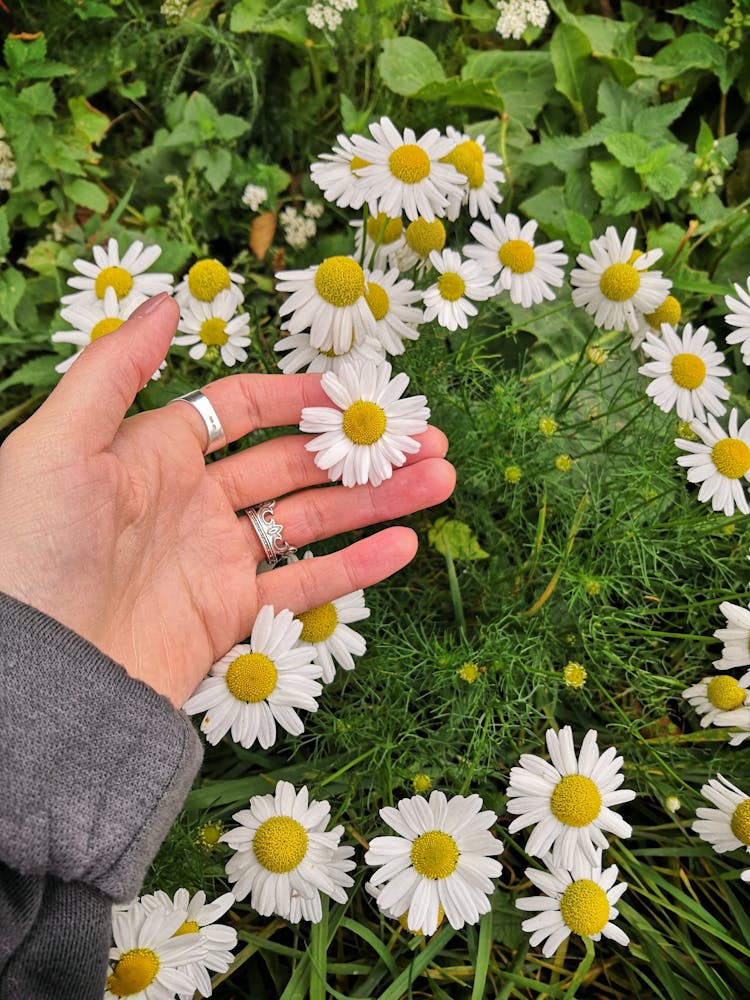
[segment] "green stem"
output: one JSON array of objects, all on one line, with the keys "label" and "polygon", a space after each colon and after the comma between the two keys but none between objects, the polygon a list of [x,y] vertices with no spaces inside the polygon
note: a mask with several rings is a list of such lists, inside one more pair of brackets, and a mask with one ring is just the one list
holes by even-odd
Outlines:
[{"label": "green stem", "polygon": [[581,985],[593,962],[595,954],[595,949],[593,940],[588,937],[583,938],[586,950],[586,953],[570,983],[565,995],[572,1000]]}]

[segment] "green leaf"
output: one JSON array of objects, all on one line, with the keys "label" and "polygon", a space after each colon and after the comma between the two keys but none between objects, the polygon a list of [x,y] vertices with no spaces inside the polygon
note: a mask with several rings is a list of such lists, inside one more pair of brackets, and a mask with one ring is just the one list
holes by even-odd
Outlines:
[{"label": "green leaf", "polygon": [[623,132],[608,136],[604,141],[605,146],[618,162],[628,167],[635,167],[647,158],[650,150],[649,143],[638,134],[631,132]]},{"label": "green leaf", "polygon": [[83,178],[76,178],[65,187],[65,194],[74,204],[82,206],[100,214],[105,213],[109,203],[106,194],[95,184]]},{"label": "green leaf", "polygon": [[230,30],[236,33],[248,32],[273,35],[299,46],[304,46],[308,35],[308,25],[303,8],[297,13],[274,15],[274,9],[289,7],[289,3],[278,3],[270,11],[268,0],[241,0],[233,7],[230,19]]},{"label": "green leaf", "polygon": [[445,517],[441,517],[435,521],[428,531],[428,540],[431,546],[443,555],[449,552],[453,559],[458,560],[462,559],[475,560],[489,558],[489,553],[482,550],[476,537],[469,526],[463,522]]},{"label": "green leaf", "polygon": [[587,218],[577,212],[565,208],[563,215],[565,225],[570,242],[580,248],[587,249],[593,236],[592,228]]},{"label": "green leaf", "polygon": [[645,108],[636,114],[633,119],[633,131],[645,136],[663,138],[670,124],[681,116],[691,101],[689,97],[681,100],[669,102],[651,107]]},{"label": "green leaf", "polygon": [[27,40],[15,38],[8,36],[5,41],[3,51],[6,63],[12,74],[17,75],[23,75],[24,67],[36,62],[43,62],[46,54],[46,38],[42,33],[39,37]]},{"label": "green leaf", "polygon": [[597,94],[597,109],[601,115],[610,121],[610,131],[634,131],[633,124],[637,115],[646,108],[646,101],[640,95],[621,86],[613,80],[604,79],[599,86]]},{"label": "green leaf", "polygon": [[680,7],[668,9],[668,13],[679,16],[702,25],[716,31],[722,28],[725,20],[729,13],[729,6],[721,0],[694,0]]},{"label": "green leaf", "polygon": [[494,111],[499,114],[504,110],[504,101],[490,80],[461,80],[457,78],[452,78],[444,81],[435,81],[420,89],[417,93],[413,95],[415,99],[434,101],[444,100],[449,107],[474,107]]},{"label": "green leaf", "polygon": [[527,128],[533,128],[540,112],[548,102],[554,90],[555,76],[551,58],[548,52],[519,52],[498,50],[500,51],[476,52],[469,55],[461,73],[463,79],[492,81],[495,91],[499,94],[510,117],[517,119]]},{"label": "green leaf", "polygon": [[49,277],[53,277],[57,274],[59,267],[57,259],[60,248],[59,244],[51,240],[43,240],[31,246],[25,256],[20,259],[20,263],[39,274]]},{"label": "green leaf", "polygon": [[713,147],[713,143],[714,139],[712,131],[710,127],[705,120],[701,119],[700,123],[698,136],[696,140],[696,145],[695,150],[698,157],[705,157],[710,153]]},{"label": "green leaf", "polygon": [[445,73],[436,55],[428,45],[414,38],[405,36],[383,40],[383,49],[377,60],[378,71],[385,85],[394,92],[403,96],[412,96],[431,83],[445,80]]},{"label": "green leaf", "polygon": [[712,71],[719,79],[720,88],[724,93],[728,90],[732,81],[726,52],[716,41],[701,32],[696,31],[684,34],[665,46],[656,53],[654,60],[655,65],[668,67],[672,78],[680,77],[690,69],[704,69]]},{"label": "green leaf", "polygon": [[84,4],[76,4],[73,9],[76,15],[82,20],[87,20],[93,18],[112,18],[117,16],[116,12],[109,6],[96,0],[85,0]]},{"label": "green leaf", "polygon": [[236,138],[249,130],[250,126],[246,121],[239,117],[228,114],[222,114],[215,120],[215,131],[217,136],[222,140],[227,141]]},{"label": "green leaf", "polygon": [[550,53],[556,77],[555,88],[568,99],[583,127],[587,128],[590,109],[587,114],[588,97],[587,90],[590,94],[592,79],[592,46],[585,34],[578,28],[571,24],[560,23],[555,29],[550,45]]},{"label": "green leaf", "polygon": [[15,311],[24,293],[25,287],[25,281],[21,272],[11,266],[0,272],[0,317],[14,329],[18,329],[15,322]]},{"label": "green leaf", "polygon": [[[0,383],[0,393],[14,385],[21,385],[41,387],[53,387],[59,380],[60,376],[55,370],[54,365],[59,362],[61,356],[53,354],[45,354],[34,358],[23,364],[7,378]],[[2,313],[2,275],[0,275],[0,316]]]},{"label": "green leaf", "polygon": [[214,191],[219,192],[229,176],[231,170],[232,158],[229,151],[221,148],[212,150],[204,148],[197,151],[194,156],[195,165],[203,171],[208,182]]},{"label": "green leaf", "polygon": [[640,178],[631,170],[614,161],[596,161],[591,163],[591,175],[594,188],[602,199],[602,210],[603,214],[621,215],[630,213],[644,208],[651,200],[648,193],[642,190]]},{"label": "green leaf", "polygon": [[110,125],[110,120],[107,115],[93,107],[84,96],[68,99],[68,105],[75,130],[82,135],[88,145],[100,142]]},{"label": "green leaf", "polygon": [[682,171],[673,163],[667,163],[654,172],[644,173],[643,178],[649,189],[665,200],[670,200],[674,198],[684,185],[686,178]]},{"label": "green leaf", "polygon": [[369,115],[366,110],[357,109],[352,100],[345,94],[341,92],[339,100],[342,125],[345,132],[349,135],[356,133],[360,133],[365,130],[368,122]]},{"label": "green leaf", "polygon": [[54,116],[55,96],[52,86],[48,83],[40,82],[23,88],[18,95],[19,104],[27,109],[32,116]]},{"label": "green leaf", "polygon": [[564,218],[566,207],[564,195],[562,188],[548,186],[538,193],[526,199],[520,206],[525,214],[537,220],[544,232],[554,238],[562,238],[567,236]]}]

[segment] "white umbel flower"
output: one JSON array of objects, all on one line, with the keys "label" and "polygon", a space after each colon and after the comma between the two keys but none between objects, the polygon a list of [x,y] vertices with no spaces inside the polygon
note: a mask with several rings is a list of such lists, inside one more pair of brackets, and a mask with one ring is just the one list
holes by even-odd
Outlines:
[{"label": "white umbel flower", "polygon": [[729,398],[730,390],[721,380],[732,373],[722,365],[724,356],[713,343],[706,342],[710,332],[704,325],[693,331],[690,322],[684,326],[681,336],[671,325],[663,324],[660,337],[649,331],[642,345],[644,353],[653,360],[641,366],[638,371],[652,380],[645,390],[664,413],[675,409],[679,418],[684,421],[696,419],[704,423],[707,411],[719,417],[726,409],[722,401]]},{"label": "white umbel flower", "polygon": [[214,258],[204,258],[193,264],[175,289],[175,298],[182,309],[192,306],[196,300],[204,304],[211,303],[220,293],[227,292],[235,299],[235,308],[243,301],[244,293],[240,287],[245,279],[237,273],[229,271],[224,264]]},{"label": "white umbel flower", "polygon": [[278,291],[291,293],[279,310],[281,318],[287,317],[283,325],[293,335],[309,329],[311,345],[322,351],[332,350],[339,355],[348,351],[353,343],[375,335],[375,321],[365,296],[366,290],[365,273],[359,263],[350,257],[338,255],[324,259],[321,263],[302,270],[283,271],[276,274]]},{"label": "white umbel flower", "polygon": [[497,186],[505,182],[505,174],[499,169],[502,165],[502,158],[498,155],[487,151],[484,135],[479,135],[474,139],[450,126],[446,128],[447,136],[455,142],[454,148],[442,158],[442,162],[451,163],[464,179],[464,189],[461,196],[451,194],[446,216],[453,221],[457,218],[463,205],[468,205],[469,215],[474,218],[481,214],[484,218],[489,219],[503,198]]},{"label": "white umbel flower", "polygon": [[342,353],[337,353],[332,350],[323,351],[311,345],[309,333],[304,332],[284,337],[274,345],[273,350],[282,355],[278,361],[278,366],[284,374],[292,374],[300,371],[313,372],[340,371],[342,366],[355,362],[371,362],[378,364],[385,360],[385,349],[380,341],[370,337],[357,342],[352,341],[350,348]]},{"label": "white umbel flower", "polygon": [[[234,895],[228,892],[207,904],[205,892],[200,891],[191,897],[186,888],[179,888],[172,899],[162,890],[140,897],[141,905],[148,911],[161,907],[167,913],[178,911],[186,914],[185,920],[176,932],[177,936],[189,933],[199,934],[203,949],[201,959],[186,966],[184,971],[195,981],[195,988],[204,997],[210,997],[212,993],[209,971],[222,973],[228,970],[233,960],[232,949],[237,945],[237,932],[233,927],[215,924],[234,903]],[[192,1000],[195,990],[188,993],[178,993],[180,1000]]]},{"label": "white umbel flower", "polygon": [[[712,725],[723,726],[728,725],[724,718],[728,714],[741,719],[742,715],[737,716],[735,711],[750,705],[750,684],[738,682],[735,678],[724,674],[705,677],[697,684],[686,689],[681,693],[701,718],[701,727]],[[750,712],[746,711],[745,715],[750,721]]]},{"label": "white umbel flower", "polygon": [[239,301],[231,291],[221,291],[208,303],[192,298],[183,305],[178,329],[181,335],[173,337],[173,345],[190,346],[189,355],[195,360],[201,360],[210,348],[218,350],[224,364],[231,368],[237,362],[244,362],[247,358],[246,346],[250,343],[249,332],[249,314],[234,316]]},{"label": "white umbel flower", "polygon": [[492,296],[493,292],[490,275],[475,261],[464,261],[458,252],[446,248],[441,255],[435,251],[430,252],[430,262],[439,274],[438,281],[425,290],[423,297],[425,306],[424,321],[428,322],[436,318],[439,324],[449,330],[454,331],[459,328],[466,329],[468,325],[468,317],[477,316],[477,308],[473,305],[473,301],[483,301]]},{"label": "white umbel flower", "polygon": [[105,1000],[120,1000],[123,996],[136,1000],[162,1000],[173,997],[175,993],[194,994],[197,984],[191,970],[195,963],[202,961],[205,953],[204,945],[199,933],[178,933],[187,918],[187,908],[145,907],[138,899],[125,906],[112,907],[112,929],[114,944],[110,951],[110,965],[104,993]]},{"label": "white umbel flower", "polygon": [[658,271],[652,272],[647,269],[662,256],[662,251],[657,249],[644,253],[634,252],[636,229],[632,226],[621,241],[614,226],[608,226],[604,235],[589,242],[592,256],[580,253],[576,259],[580,267],[571,271],[570,282],[573,287],[572,298],[575,305],[581,307],[594,316],[594,323],[601,329],[621,330],[627,328],[635,335],[640,327],[640,316],[651,313],[663,302],[671,287],[671,282]]},{"label": "white umbel flower", "polygon": [[216,663],[183,707],[188,714],[206,712],[201,724],[201,730],[210,744],[216,745],[230,729],[232,740],[249,749],[257,740],[265,750],[275,743],[277,724],[292,735],[300,735],[305,728],[295,709],[317,710],[317,699],[323,688],[318,681],[323,669],[313,661],[314,649],[296,646],[303,626],[286,608],[275,615],[273,607],[267,604],[258,612],[249,644],[238,644]]},{"label": "white umbel flower", "polygon": [[351,138],[343,134],[339,134],[331,153],[321,154],[319,158],[311,164],[310,172],[311,179],[322,191],[326,199],[342,208],[348,207],[357,210],[364,204],[366,188],[360,177],[361,168],[370,164],[355,154],[355,140],[360,137],[355,136]]},{"label": "white umbel flower", "polygon": [[61,311],[61,318],[70,324],[72,329],[53,332],[51,340],[56,343],[67,343],[75,345],[78,349],[75,353],[55,366],[55,370],[62,373],[66,372],[88,345],[119,328],[132,313],[135,307],[133,298],[119,300],[113,288],[108,287],[102,300],[95,299],[90,302],[73,303]]},{"label": "white umbel flower", "polygon": [[404,340],[418,340],[419,334],[417,327],[424,319],[422,310],[413,304],[422,300],[422,292],[414,287],[413,282],[409,279],[399,280],[399,269],[393,269],[386,273],[381,270],[366,271],[367,288],[365,297],[375,320],[375,336],[390,355],[399,355],[404,353]]},{"label": "white umbel flower", "polygon": [[[720,659],[712,663],[716,670],[725,670],[745,666],[750,666],[750,606],[743,607],[727,601],[721,603],[719,607],[726,621],[726,628],[715,630],[713,636],[722,642],[723,646]],[[750,679],[750,670],[742,679],[743,684]]]},{"label": "white umbel flower", "polygon": [[237,852],[226,864],[226,872],[237,900],[250,895],[250,904],[262,916],[276,914],[296,924],[302,919],[317,923],[322,919],[320,892],[341,903],[347,900],[345,889],[354,884],[348,873],[356,866],[352,860],[353,848],[339,845],[345,828],[340,825],[327,832],[331,806],[325,801],[309,800],[307,787],[303,786],[298,793],[289,782],[278,781],[274,794],[256,795],[249,800],[249,808],[233,815],[239,826],[222,835],[220,840]]},{"label": "white umbel flower", "polygon": [[702,796],[717,808],[699,807],[696,812],[698,817],[691,827],[703,840],[711,844],[717,853],[723,853],[739,848],[743,848],[750,853],[750,797],[720,774],[715,779],[711,779],[700,788]]},{"label": "white umbel flower", "polygon": [[90,305],[102,300],[108,288],[112,289],[124,307],[131,311],[148,298],[164,292],[172,292],[173,275],[166,273],[146,273],[161,254],[161,248],[157,245],[145,246],[139,239],[132,243],[120,258],[119,243],[115,238],[109,238],[106,249],[96,245],[92,249],[94,263],[78,258],[72,264],[81,275],[68,278],[67,284],[77,292],[61,297],[62,304]]},{"label": "white umbel flower", "polygon": [[516,898],[516,908],[527,911],[538,911],[535,916],[523,921],[522,929],[531,934],[530,943],[533,948],[542,944],[542,954],[548,958],[554,955],[558,947],[572,933],[598,941],[604,936],[624,945],[629,944],[629,938],[614,922],[619,915],[616,904],[627,888],[627,883],[617,883],[618,869],[615,864],[602,871],[601,851],[596,851],[593,860],[575,854],[570,866],[561,864],[557,852],[545,858],[550,870],[526,869],[525,875],[545,895]]},{"label": "white umbel flower", "polygon": [[675,445],[690,454],[677,457],[677,464],[687,468],[687,480],[692,483],[702,483],[697,497],[700,503],[711,500],[713,510],[731,516],[737,507],[744,514],[750,513],[750,508],[742,483],[742,478],[750,480],[750,420],[745,421],[738,430],[737,409],[731,410],[726,434],[711,413],[707,415],[707,425],[694,421],[690,428],[702,439],[699,443],[680,438],[675,439]]},{"label": "white umbel flower", "polygon": [[738,282],[733,285],[737,298],[727,295],[725,297],[725,302],[728,308],[733,311],[725,317],[726,323],[736,328],[727,335],[726,339],[729,344],[740,344],[743,362],[750,366],[750,276],[747,280],[747,291]]},{"label": "white umbel flower", "polygon": [[[298,643],[313,645],[315,658],[323,669],[322,680],[327,684],[334,680],[336,663],[343,669],[349,671],[355,668],[354,656],[362,656],[366,651],[366,641],[349,625],[370,617],[370,610],[365,606],[364,591],[360,589],[296,616],[304,624]],[[304,554],[303,559],[313,559],[313,553],[308,550]],[[289,556],[288,561],[298,561],[296,556]]]},{"label": "white umbel flower", "polygon": [[502,845],[488,830],[498,819],[492,811],[482,811],[483,803],[478,795],[446,797],[441,791],[433,791],[428,801],[420,795],[400,800],[396,808],[386,807],[380,810],[380,816],[399,836],[374,837],[365,856],[365,863],[377,867],[370,880],[374,888],[387,883],[377,896],[378,905],[387,916],[392,913],[405,914],[409,930],[431,936],[437,928],[441,906],[450,925],[457,929],[476,922],[491,909],[489,897],[495,889],[492,880],[501,874],[502,866],[495,856],[502,853]]},{"label": "white umbel flower", "polygon": [[315,464],[328,472],[330,481],[342,480],[344,486],[352,487],[369,483],[376,487],[391,477],[393,468],[403,466],[407,454],[416,454],[421,446],[413,437],[426,431],[430,413],[425,396],[400,398],[410,382],[406,373],[399,373],[391,380],[391,366],[387,363],[378,365],[368,362],[344,366],[338,373],[328,372],[323,375],[321,385],[332,403],[333,407],[304,407],[301,414],[300,431],[319,435],[305,445],[306,449],[315,453]]},{"label": "white umbel flower", "polygon": [[376,215],[370,215],[365,226],[360,219],[349,223],[354,230],[355,248],[354,258],[363,261],[366,267],[384,270],[392,268],[405,269],[401,263],[406,246],[403,222],[401,218],[388,218],[383,212]]},{"label": "white umbel flower", "polygon": [[372,213],[382,212],[391,217],[399,217],[404,213],[411,221],[421,216],[428,221],[445,214],[450,196],[462,196],[463,178],[450,163],[441,162],[443,157],[450,153],[455,144],[453,140],[440,134],[437,129],[431,129],[418,139],[412,129],[406,128],[402,136],[388,117],[382,117],[379,122],[369,126],[372,139],[354,135],[352,142],[355,155],[370,164],[358,170],[365,192],[365,198]]},{"label": "white umbel flower", "polygon": [[522,754],[518,766],[511,768],[507,810],[517,816],[508,828],[511,834],[536,823],[525,848],[530,856],[545,856],[554,846],[561,867],[571,869],[580,853],[592,864],[596,862],[597,850],[607,848],[606,830],[621,838],[631,836],[632,828],[611,808],[635,798],[633,790],[618,790],[624,779],[621,769],[623,761],[613,746],[599,754],[596,730],[588,730],[577,758],[571,727],[566,725],[558,732],[547,730],[546,741],[551,763],[531,754]]},{"label": "white umbel flower", "polygon": [[564,280],[563,268],[568,259],[567,254],[559,252],[564,244],[559,240],[535,245],[534,238],[538,223],[533,219],[521,225],[519,218],[510,212],[505,218],[497,214],[491,215],[488,226],[476,221],[469,230],[478,243],[464,246],[464,255],[478,262],[484,271],[493,276],[499,272],[496,292],[508,291],[512,302],[527,308],[545,300],[554,300],[555,294],[551,289],[561,287]]}]

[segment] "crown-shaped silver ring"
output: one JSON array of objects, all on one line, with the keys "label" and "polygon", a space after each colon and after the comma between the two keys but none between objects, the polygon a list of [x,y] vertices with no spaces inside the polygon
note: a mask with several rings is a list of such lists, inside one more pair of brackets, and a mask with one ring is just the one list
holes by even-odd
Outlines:
[{"label": "crown-shaped silver ring", "polygon": [[275,566],[281,559],[291,554],[296,553],[297,549],[284,540],[282,536],[283,526],[274,520],[273,513],[276,500],[271,500],[246,508],[245,512],[249,518],[264,550],[266,560],[271,566]]}]

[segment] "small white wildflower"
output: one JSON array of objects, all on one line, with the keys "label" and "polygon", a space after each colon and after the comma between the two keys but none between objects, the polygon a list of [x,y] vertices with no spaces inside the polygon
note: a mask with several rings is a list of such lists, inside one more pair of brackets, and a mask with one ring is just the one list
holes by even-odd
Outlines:
[{"label": "small white wildflower", "polygon": [[306,218],[316,220],[321,218],[324,212],[324,208],[323,203],[311,201],[306,201],[304,208],[303,213]]},{"label": "small white wildflower", "polygon": [[325,26],[325,21],[324,16],[325,8],[323,4],[319,3],[316,3],[306,9],[306,16],[309,23],[314,27],[323,30]]},{"label": "small white wildflower", "polygon": [[496,31],[505,39],[520,39],[529,25],[543,28],[549,15],[549,9],[547,3],[542,0],[500,0],[496,5],[500,15],[496,25]]},{"label": "small white wildflower", "polygon": [[168,23],[173,25],[178,23],[184,18],[187,13],[188,7],[188,0],[164,0],[160,8],[160,12]]},{"label": "small white wildflower", "polygon": [[10,190],[12,179],[16,173],[17,168],[11,148],[4,140],[0,139],[0,190]]},{"label": "small white wildflower", "polygon": [[325,7],[323,14],[325,24],[329,31],[335,32],[341,24],[342,20],[341,14],[335,9],[331,7]]},{"label": "small white wildflower", "polygon": [[257,211],[260,206],[267,200],[268,194],[266,188],[256,185],[248,184],[245,188],[241,199],[242,203],[248,207],[253,211]]},{"label": "small white wildflower", "polygon": [[316,235],[317,229],[314,219],[303,216],[293,206],[288,206],[279,214],[279,222],[282,228],[286,242],[294,249],[304,249],[310,239]]}]

